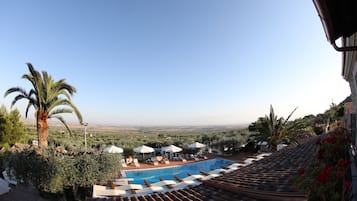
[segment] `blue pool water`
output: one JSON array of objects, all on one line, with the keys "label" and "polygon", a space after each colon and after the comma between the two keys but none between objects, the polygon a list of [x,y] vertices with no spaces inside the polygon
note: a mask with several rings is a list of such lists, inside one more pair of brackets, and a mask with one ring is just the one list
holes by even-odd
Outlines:
[{"label": "blue pool water", "polygon": [[219,158],[212,159],[178,166],[163,168],[152,169],[138,170],[128,170],[124,171],[127,178],[131,178],[134,180],[130,183],[139,184],[144,184],[144,179],[145,179],[152,183],[160,181],[160,177],[164,179],[171,180],[175,180],[174,176],[177,176],[181,178],[188,177],[187,173],[194,174],[198,174],[202,171],[209,172],[212,168],[216,169],[221,167],[219,166],[227,166],[233,163],[233,161],[226,160]]}]

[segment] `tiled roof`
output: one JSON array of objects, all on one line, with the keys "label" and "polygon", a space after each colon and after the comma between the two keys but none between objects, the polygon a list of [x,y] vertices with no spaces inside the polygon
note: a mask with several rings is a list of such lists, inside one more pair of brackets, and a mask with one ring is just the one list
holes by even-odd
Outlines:
[{"label": "tiled roof", "polygon": [[[222,201],[226,200],[255,201],[261,201],[268,200],[281,201],[285,200],[294,201],[307,200],[306,195],[293,187],[294,180],[297,175],[298,169],[310,166],[316,156],[318,149],[316,143],[316,138],[311,138],[299,146],[282,150],[267,157],[235,171],[210,180],[205,181],[200,185],[195,187],[172,191],[161,193],[155,193],[150,195],[119,198],[113,200],[134,201],[149,201],[153,200],[174,201],[184,200],[187,201]],[[104,199],[93,199],[97,201],[106,200]]]},{"label": "tiled roof", "polygon": [[311,165],[318,151],[318,147],[316,144],[316,138],[312,138],[300,146],[298,146],[293,148],[281,150],[281,152],[277,152],[265,158],[255,162],[245,167],[242,167],[238,170],[204,182],[205,184],[226,190],[235,192],[239,192],[250,197],[261,199],[262,198],[270,200],[306,200],[306,195],[294,188],[294,181],[300,168],[305,168]]}]

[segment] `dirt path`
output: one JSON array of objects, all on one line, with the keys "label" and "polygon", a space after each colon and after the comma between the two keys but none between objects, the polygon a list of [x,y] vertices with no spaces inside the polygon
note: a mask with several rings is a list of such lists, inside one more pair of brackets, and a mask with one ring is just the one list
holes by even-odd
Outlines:
[{"label": "dirt path", "polygon": [[51,201],[40,196],[38,190],[31,186],[27,186],[19,185],[18,186],[12,187],[11,191],[8,193],[1,195],[0,196],[0,200],[3,201]]}]

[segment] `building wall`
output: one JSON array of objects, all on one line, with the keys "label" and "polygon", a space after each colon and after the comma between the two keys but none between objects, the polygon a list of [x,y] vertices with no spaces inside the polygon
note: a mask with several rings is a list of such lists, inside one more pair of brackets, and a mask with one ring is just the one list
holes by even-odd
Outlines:
[{"label": "building wall", "polygon": [[[350,87],[351,91],[352,107],[352,113],[357,114],[357,51],[352,51],[348,52],[344,52],[343,55],[343,76],[346,81],[349,82]],[[357,46],[357,33],[346,39],[346,46]],[[355,132],[357,130],[356,125],[353,129],[352,127],[351,130]],[[355,142],[357,145],[357,137],[355,137]],[[351,133],[354,135],[352,136],[357,136],[356,133]]]}]

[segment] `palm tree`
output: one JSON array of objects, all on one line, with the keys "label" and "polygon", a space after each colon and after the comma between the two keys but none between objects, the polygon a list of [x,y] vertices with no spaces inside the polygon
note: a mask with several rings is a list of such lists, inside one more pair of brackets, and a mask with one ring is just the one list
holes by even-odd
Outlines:
[{"label": "palm tree", "polygon": [[254,124],[255,128],[259,133],[260,134],[256,135],[257,139],[262,141],[263,140],[268,140],[274,151],[277,151],[278,144],[280,143],[283,138],[287,136],[289,130],[294,129],[294,127],[288,127],[287,125],[288,121],[297,108],[296,108],[291,112],[286,120],[285,121],[283,117],[278,118],[277,114],[276,116],[273,108],[270,104],[270,111],[269,116],[267,115],[264,117],[260,117],[256,123]]},{"label": "palm tree", "polygon": [[5,93],[5,97],[10,94],[16,92],[18,94],[11,103],[11,108],[19,100],[24,99],[28,100],[28,102],[25,114],[27,119],[28,112],[31,107],[34,107],[36,119],[38,139],[40,147],[48,147],[48,124],[47,120],[53,118],[57,119],[62,122],[69,132],[71,132],[68,126],[65,121],[60,114],[65,113],[70,113],[74,112],[81,124],[82,122],[82,117],[79,111],[76,107],[71,100],[71,96],[77,91],[74,87],[66,83],[65,78],[58,81],[54,81],[50,75],[46,71],[42,71],[42,77],[39,72],[35,70],[31,63],[26,63],[28,67],[30,74],[25,74],[21,77],[31,82],[33,88],[28,92],[24,89],[20,87],[15,87],[8,89]]}]

